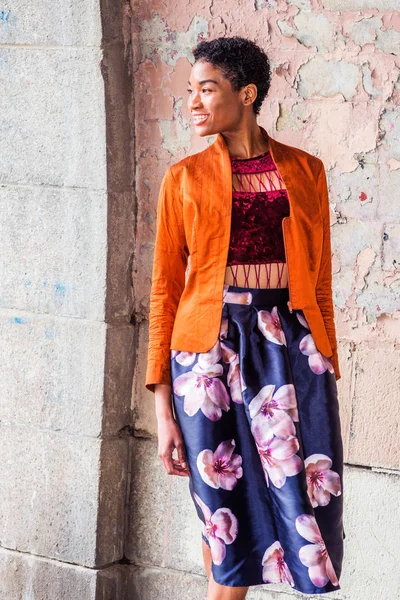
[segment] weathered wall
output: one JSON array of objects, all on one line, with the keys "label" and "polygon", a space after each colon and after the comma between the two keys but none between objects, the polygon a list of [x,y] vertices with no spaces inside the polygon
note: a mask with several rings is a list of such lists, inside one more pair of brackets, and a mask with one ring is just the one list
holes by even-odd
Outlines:
[{"label": "weathered wall", "polygon": [[[399,215],[400,158],[399,73],[400,17],[397,0],[259,0],[244,2],[214,0],[209,2],[149,0],[145,3],[131,2],[134,12],[135,73],[136,173],[139,204],[135,280],[135,308],[139,331],[138,362],[133,393],[136,437],[131,446],[136,465],[132,485],[132,511],[127,536],[127,555],[138,567],[135,585],[141,600],[202,597],[205,589],[200,548],[200,526],[193,511],[186,480],[167,477],[157,456],[153,395],[144,389],[147,335],[147,317],[155,228],[156,202],[161,176],[168,165],[205,147],[212,139],[199,139],[194,133],[186,106],[186,88],[192,60],[190,49],[199,39],[238,34],[252,38],[268,52],[273,68],[272,86],[258,121],[277,139],[313,153],[325,162],[330,187],[333,284],[342,378],[338,382],[345,449],[345,562],[341,590],[330,597],[349,600],[387,600],[398,596],[400,548],[394,543],[400,534],[400,456],[398,440],[400,421],[399,399],[400,381],[399,339],[400,329],[400,235]],[[249,598],[293,598],[293,592],[281,586],[264,587],[249,594]]]},{"label": "weathered wall", "polygon": [[130,400],[133,365],[132,289],[129,268],[133,251],[134,205],[132,192],[130,91],[132,86],[124,56],[121,4],[108,2],[69,0],[62,2],[16,0],[0,7],[0,229],[0,456],[0,599],[71,600],[110,600],[124,597],[128,572],[122,567],[126,489],[128,477],[128,439],[123,433],[131,421]]}]

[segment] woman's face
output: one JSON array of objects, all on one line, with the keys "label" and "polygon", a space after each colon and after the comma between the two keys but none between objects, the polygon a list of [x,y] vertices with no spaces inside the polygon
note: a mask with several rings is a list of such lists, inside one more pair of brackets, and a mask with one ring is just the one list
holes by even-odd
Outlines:
[{"label": "woman's face", "polygon": [[233,91],[230,81],[224,77],[221,70],[207,62],[199,60],[192,67],[188,84],[188,107],[196,133],[200,136],[207,136],[236,128],[240,122],[245,108],[241,101],[242,95],[244,98],[244,88],[238,91]]}]

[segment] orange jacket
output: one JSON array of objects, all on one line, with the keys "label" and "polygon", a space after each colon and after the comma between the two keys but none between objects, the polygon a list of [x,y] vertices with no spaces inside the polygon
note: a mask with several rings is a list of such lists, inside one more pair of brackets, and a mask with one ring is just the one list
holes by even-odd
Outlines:
[{"label": "orange jacket", "polygon": [[[162,180],[158,201],[156,237],[150,301],[148,358],[145,385],[152,392],[156,383],[171,384],[170,369],[170,349],[194,352],[208,352],[218,340],[223,303],[223,291],[230,237],[232,194],[232,172],[229,152],[223,135],[218,133],[216,140],[204,150],[181,160],[167,169]],[[340,378],[332,293],[331,246],[328,190],[324,165],[320,159],[303,150],[275,140],[260,126],[262,133],[269,141],[269,151],[286,186],[290,205],[290,215],[282,220],[288,276],[289,297],[293,309],[302,309],[318,350],[332,361],[336,380]],[[185,273],[190,255],[190,271]]]}]

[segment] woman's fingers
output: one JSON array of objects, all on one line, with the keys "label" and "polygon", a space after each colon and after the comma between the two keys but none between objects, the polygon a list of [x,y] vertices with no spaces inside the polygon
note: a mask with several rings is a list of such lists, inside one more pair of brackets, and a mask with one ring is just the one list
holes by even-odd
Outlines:
[{"label": "woman's fingers", "polygon": [[[159,419],[159,426],[158,436],[159,440],[159,455],[168,474],[183,476],[189,476],[190,472],[186,457],[185,448],[182,435],[179,427],[174,419]],[[178,458],[176,459],[172,456],[176,447]]]},{"label": "woman's fingers", "polygon": [[188,466],[184,467],[181,464],[178,460],[173,459],[174,471],[176,472],[173,474],[178,474],[181,476],[189,476],[190,474],[190,470],[189,472]]},{"label": "woman's fingers", "polygon": [[188,465],[186,459],[184,444],[182,439],[181,438],[177,444],[176,442],[176,446],[178,455],[178,461],[182,467],[182,468],[187,469],[188,469]]},{"label": "woman's fingers", "polygon": [[167,473],[171,475],[185,476],[189,476],[189,473],[187,468],[183,468],[178,460],[172,459],[172,457],[164,457],[163,460],[164,466]]}]

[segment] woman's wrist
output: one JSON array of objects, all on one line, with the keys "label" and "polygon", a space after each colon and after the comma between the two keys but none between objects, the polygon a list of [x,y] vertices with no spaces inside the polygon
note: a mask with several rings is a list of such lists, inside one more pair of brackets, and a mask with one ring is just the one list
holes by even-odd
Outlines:
[{"label": "woman's wrist", "polygon": [[165,384],[155,384],[155,400],[156,416],[159,421],[166,421],[174,419],[172,407],[172,402],[171,398],[172,386]]}]

